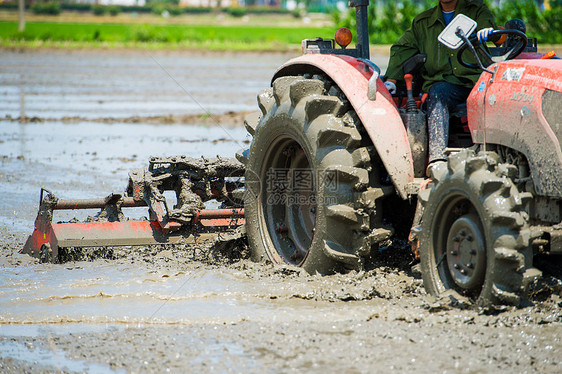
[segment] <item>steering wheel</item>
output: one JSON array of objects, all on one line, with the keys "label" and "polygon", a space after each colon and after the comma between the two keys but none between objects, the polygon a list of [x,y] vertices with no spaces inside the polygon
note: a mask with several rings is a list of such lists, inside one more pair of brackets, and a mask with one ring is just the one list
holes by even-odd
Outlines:
[{"label": "steering wheel", "polygon": [[[528,41],[527,36],[519,30],[507,29],[505,30],[495,30],[492,35],[497,36],[504,35],[513,36],[515,37],[510,47],[507,47],[507,52],[500,56],[492,56],[482,43],[479,42],[476,35],[471,36],[469,40],[479,54],[482,59],[482,64],[486,67],[494,63],[504,61],[515,58],[517,56],[526,48]],[[480,66],[475,64],[469,63],[463,60],[462,56],[465,51],[470,46],[465,42],[459,50],[457,54],[457,59],[461,65],[470,68],[480,68]]]}]

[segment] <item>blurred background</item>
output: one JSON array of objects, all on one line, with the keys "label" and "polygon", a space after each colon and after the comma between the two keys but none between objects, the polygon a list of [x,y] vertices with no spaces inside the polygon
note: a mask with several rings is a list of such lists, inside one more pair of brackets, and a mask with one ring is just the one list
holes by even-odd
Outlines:
[{"label": "blurred background", "polygon": [[[332,38],[335,28],[346,26],[354,30],[355,22],[354,9],[349,9],[344,0],[64,0],[60,1],[24,0],[0,0],[0,47],[61,47],[66,48],[111,47],[128,47],[156,49],[186,49],[260,51],[299,51],[301,39],[317,37]],[[497,17],[498,25],[503,25],[508,19],[519,18],[527,22],[527,34],[538,39],[539,45],[562,43],[562,0],[485,0]],[[413,17],[419,12],[437,4],[436,0],[372,0],[369,8],[371,44],[392,44],[410,24]]]},{"label": "blurred background", "polygon": [[[62,199],[100,198],[124,191],[129,170],[145,167],[150,156],[231,157],[252,140],[242,124],[246,113],[257,110],[256,95],[270,84],[275,70],[288,59],[299,55],[303,38],[332,38],[337,27],[347,26],[355,33],[355,13],[341,0],[0,0],[0,372],[225,372],[365,372],[433,372],[443,370],[479,372],[513,371],[560,372],[560,299],[556,296],[535,308],[488,316],[425,301],[420,297],[421,280],[387,262],[379,269],[358,276],[306,277],[302,272],[246,263],[228,265],[195,260],[195,249],[181,247],[175,252],[145,248],[109,257],[60,265],[39,263],[18,253],[35,225],[41,188],[47,188]],[[527,35],[538,39],[539,51],[562,53],[562,0],[489,1],[500,25],[515,17],[527,22]],[[438,0],[370,0],[371,59],[385,71],[390,45],[407,29],[416,13],[436,5]],[[98,211],[57,212],[54,221],[82,220]],[[147,216],[145,207],[126,213],[130,217]]]}]

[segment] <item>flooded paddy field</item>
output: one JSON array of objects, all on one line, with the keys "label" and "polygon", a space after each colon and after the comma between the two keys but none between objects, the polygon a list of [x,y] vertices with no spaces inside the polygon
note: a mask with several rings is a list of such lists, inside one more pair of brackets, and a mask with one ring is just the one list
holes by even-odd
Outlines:
[{"label": "flooded paddy field", "polygon": [[[277,373],[281,372],[344,373],[400,372],[445,373],[517,372],[562,373],[562,305],[559,261],[544,265],[545,278],[535,286],[534,305],[521,309],[483,310],[451,306],[447,300],[435,300],[426,295],[420,279],[411,271],[408,254],[399,249],[380,252],[368,271],[322,277],[304,273],[297,269],[253,263],[245,258],[243,247],[239,256],[218,252],[206,245],[115,249],[110,255],[59,264],[43,264],[18,252],[33,227],[42,186],[64,199],[102,197],[125,190],[128,170],[145,166],[150,156],[186,155],[193,157],[231,157],[250,140],[241,124],[245,112],[255,110],[257,93],[267,85],[276,67],[292,56],[279,54],[250,54],[120,51],[3,51],[0,66],[0,372],[88,372],[95,373],[150,372]],[[82,219],[97,212],[55,212],[55,220]],[[137,217],[146,215],[146,208],[135,208],[124,213]],[[386,56],[374,56],[375,62],[385,65]]]}]

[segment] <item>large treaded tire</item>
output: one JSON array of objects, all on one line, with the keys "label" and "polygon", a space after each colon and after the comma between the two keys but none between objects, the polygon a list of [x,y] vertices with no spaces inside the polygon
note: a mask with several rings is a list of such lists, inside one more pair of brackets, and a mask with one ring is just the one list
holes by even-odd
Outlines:
[{"label": "large treaded tire", "polygon": [[519,193],[511,179],[516,169],[511,165],[499,163],[499,155],[491,152],[481,152],[476,154],[471,150],[464,150],[450,156],[448,162],[433,170],[434,187],[419,194],[424,208],[420,238],[420,249],[422,273],[425,289],[432,295],[438,296],[446,294],[470,299],[482,306],[499,305],[521,305],[526,299],[526,291],[531,280],[540,275],[539,271],[532,267],[532,251],[530,247],[530,233],[525,205],[532,196],[527,193]]},{"label": "large treaded tire", "polygon": [[[253,140],[246,158],[246,192],[245,203],[246,229],[253,259],[259,261],[268,259],[277,264],[289,264],[303,267],[307,272],[325,274],[359,267],[362,256],[367,255],[370,249],[367,238],[370,231],[370,216],[361,204],[362,192],[375,180],[369,150],[361,136],[359,119],[338,87],[321,75],[279,77],[271,87],[258,95],[258,101],[261,112],[246,118],[245,125]],[[303,192],[294,187],[299,172],[310,170],[312,183]]]}]

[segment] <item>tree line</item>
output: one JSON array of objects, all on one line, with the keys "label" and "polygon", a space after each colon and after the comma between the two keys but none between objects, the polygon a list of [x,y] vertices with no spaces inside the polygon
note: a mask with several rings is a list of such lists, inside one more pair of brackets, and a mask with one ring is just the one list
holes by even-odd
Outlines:
[{"label": "tree line", "polygon": [[[508,20],[517,18],[522,20],[527,24],[527,36],[537,38],[539,43],[557,44],[562,43],[562,0],[550,0],[550,9],[542,10],[536,0],[512,0],[500,2],[497,6],[496,2],[486,1],[490,9],[494,13],[498,26],[503,26]],[[411,0],[403,0],[399,2],[392,0],[372,1],[368,9],[370,38],[372,44],[390,44],[397,40],[411,25],[413,18],[419,13],[436,5],[436,1],[432,0],[415,1]],[[332,15],[333,21],[336,27],[345,27],[355,30],[355,9],[347,9],[343,11],[333,10]]]}]

